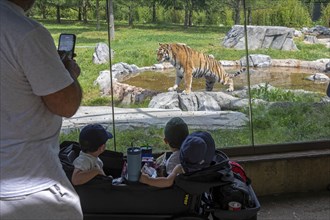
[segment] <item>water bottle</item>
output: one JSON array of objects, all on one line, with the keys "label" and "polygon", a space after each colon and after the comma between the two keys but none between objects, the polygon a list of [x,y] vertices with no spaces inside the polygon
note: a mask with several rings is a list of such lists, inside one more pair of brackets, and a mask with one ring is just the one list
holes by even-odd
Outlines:
[{"label": "water bottle", "polygon": [[141,149],[138,147],[129,147],[127,150],[127,155],[128,177],[128,181],[137,182],[139,179],[141,171]]},{"label": "water bottle", "polygon": [[152,157],[152,147],[150,146],[142,146],[141,148],[142,158],[145,157]]},{"label": "water bottle", "polygon": [[142,160],[142,164],[148,164],[148,166],[152,166],[154,165],[153,162],[152,148],[153,147],[145,145],[147,146],[142,146],[141,149]]}]

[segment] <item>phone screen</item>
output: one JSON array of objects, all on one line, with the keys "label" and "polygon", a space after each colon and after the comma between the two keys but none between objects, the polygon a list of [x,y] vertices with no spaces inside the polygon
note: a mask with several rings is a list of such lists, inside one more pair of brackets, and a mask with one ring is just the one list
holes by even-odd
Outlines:
[{"label": "phone screen", "polygon": [[59,40],[58,51],[65,51],[67,56],[70,58],[73,58],[75,44],[76,36],[73,34],[61,34]]}]

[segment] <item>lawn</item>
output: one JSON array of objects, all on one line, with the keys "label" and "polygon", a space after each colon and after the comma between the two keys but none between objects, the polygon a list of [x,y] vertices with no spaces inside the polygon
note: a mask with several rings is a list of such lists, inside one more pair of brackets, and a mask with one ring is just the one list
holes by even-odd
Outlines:
[{"label": "lawn", "polygon": [[[184,30],[182,25],[168,24],[164,25],[144,24],[136,24],[133,28],[120,23],[115,25],[115,40],[111,41],[111,47],[115,52],[112,64],[123,62],[141,67],[156,64],[156,52],[159,43],[170,43],[175,42],[184,43],[199,51],[209,54],[213,54],[217,60],[237,60],[244,56],[246,52],[222,47],[221,42],[231,27],[203,26],[195,26]],[[265,107],[254,107],[254,131],[256,144],[277,143],[295,141],[325,139],[329,137],[330,126],[328,121],[321,118],[330,118],[328,105],[317,107],[308,104],[305,108],[293,106],[288,109],[277,109],[270,111]],[[101,70],[109,69],[109,64],[96,65],[91,62],[95,45],[100,42],[108,43],[107,25],[103,23],[100,30],[96,30],[96,24],[92,22],[85,24],[78,22],[71,22],[65,21],[61,24],[56,24],[51,21],[40,21],[49,29],[57,45],[59,33],[73,33],[77,35],[76,59],[82,70],[79,80],[83,89],[83,98],[82,105],[95,106],[110,105],[110,97],[100,97],[99,88],[93,84]],[[158,128],[130,130],[116,133],[117,145],[122,147],[117,150],[123,151],[134,140],[137,145],[149,144],[160,150],[166,149],[166,145],[162,141],[163,130]],[[299,51],[257,50],[252,53],[269,55],[272,59],[283,59],[287,58],[305,60],[315,60],[323,58],[329,58],[329,50],[323,45],[312,45],[304,44],[302,39],[294,39]],[[237,131],[211,131],[219,147],[250,145],[250,133],[248,128]],[[62,134],[61,140],[77,140],[78,132],[66,135]],[[148,143],[140,142],[137,137],[148,136]],[[290,97],[290,102],[298,98]],[[291,95],[281,93],[282,97]],[[270,96],[275,94],[267,94]]]}]

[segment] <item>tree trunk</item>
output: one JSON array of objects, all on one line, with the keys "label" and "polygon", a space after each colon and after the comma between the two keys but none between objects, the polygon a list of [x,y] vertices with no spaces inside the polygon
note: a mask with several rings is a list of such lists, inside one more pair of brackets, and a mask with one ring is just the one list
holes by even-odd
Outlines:
[{"label": "tree trunk", "polygon": [[78,8],[78,21],[82,21],[82,10],[80,5]]},{"label": "tree trunk", "polygon": [[240,24],[240,6],[241,0],[236,0],[234,10],[234,21],[236,25]]},{"label": "tree trunk", "polygon": [[87,23],[87,4],[86,0],[83,0],[82,10],[83,20],[84,23]]},{"label": "tree trunk", "polygon": [[129,6],[129,15],[128,24],[129,26],[133,26],[133,11],[132,6]]},{"label": "tree trunk", "polygon": [[189,18],[188,14],[188,10],[186,9],[185,9],[184,23],[184,27],[187,28],[188,26],[188,16]]},{"label": "tree trunk", "polygon": [[184,19],[184,28],[187,28],[189,25],[189,10],[190,12],[189,7],[190,9],[189,5],[189,1],[191,0],[186,0],[186,3],[184,9],[185,14]]},{"label": "tree trunk", "polygon": [[114,40],[115,38],[114,20],[113,5],[113,0],[109,0],[108,5],[109,15],[107,16],[109,16],[108,20],[109,18],[109,22],[110,36],[110,40]]},{"label": "tree trunk", "polygon": [[156,23],[157,20],[156,15],[156,1],[154,0],[152,4],[152,23]]},{"label": "tree trunk", "polygon": [[96,30],[100,30],[100,26],[99,11],[99,0],[96,0]]},{"label": "tree trunk", "polygon": [[247,17],[248,21],[248,25],[251,25],[252,23],[252,11],[251,7],[248,7],[247,12],[248,19]]},{"label": "tree trunk", "polygon": [[40,10],[41,8],[42,18],[45,19],[47,18],[46,12],[46,8],[47,10],[45,3],[44,5],[44,1],[41,5]]},{"label": "tree trunk", "polygon": [[193,10],[192,7],[189,11],[189,18],[188,16],[189,20],[188,18],[189,26],[190,28],[192,25],[192,18],[193,14]]},{"label": "tree trunk", "polygon": [[58,5],[56,5],[56,13],[57,23],[61,23],[60,9],[60,6]]}]

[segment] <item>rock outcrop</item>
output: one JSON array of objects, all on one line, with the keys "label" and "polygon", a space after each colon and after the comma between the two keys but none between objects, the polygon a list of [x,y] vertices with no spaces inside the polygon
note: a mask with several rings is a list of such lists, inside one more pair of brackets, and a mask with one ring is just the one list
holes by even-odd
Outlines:
[{"label": "rock outcrop", "polygon": [[[153,97],[149,104],[148,108],[167,109],[179,109],[183,111],[209,111],[232,110],[236,110],[247,107],[249,103],[248,98],[238,98],[230,95],[223,92],[193,92],[187,95],[185,94],[174,92],[167,92],[165,93],[161,93]],[[264,101],[260,100],[253,100],[254,103],[265,103]]]},{"label": "rock outcrop", "polygon": [[[103,64],[108,62],[109,60],[109,49],[108,44],[100,42],[102,43],[98,43],[95,48],[95,53],[94,51],[92,60],[94,64]],[[114,52],[111,48],[111,58],[115,57],[114,56]]]},{"label": "rock outcrop", "polygon": [[[247,26],[248,46],[249,50],[263,49],[269,49],[267,48],[282,50],[298,50],[293,40],[294,32],[295,30],[291,28],[276,26]],[[223,41],[222,45],[225,47],[230,48],[241,50],[245,49],[245,41],[244,26],[240,25],[235,25],[227,34]]]}]

